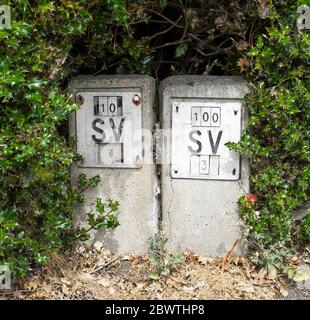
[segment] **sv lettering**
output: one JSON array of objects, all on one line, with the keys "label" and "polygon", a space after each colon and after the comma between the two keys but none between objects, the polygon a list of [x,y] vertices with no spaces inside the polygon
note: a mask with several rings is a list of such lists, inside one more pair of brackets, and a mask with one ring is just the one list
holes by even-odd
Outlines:
[{"label": "sv lettering", "polygon": [[[201,152],[202,148],[202,143],[199,139],[199,135],[200,137],[202,134],[200,130],[194,130],[189,133],[189,139],[197,145],[197,147],[198,148],[194,149],[190,146],[188,147],[189,151],[193,154],[198,154]],[[211,131],[209,129],[208,132],[208,137],[212,152],[212,154],[217,154],[218,150],[222,137],[223,132],[222,130],[220,131],[219,132],[216,138],[216,140],[214,143],[214,138]]]},{"label": "sv lettering", "polygon": [[113,136],[114,134],[115,141],[119,142],[120,138],[121,137],[124,125],[124,123],[125,119],[123,117],[120,122],[118,132],[116,129],[115,122],[114,124],[114,119],[110,118],[110,125],[113,131]]},{"label": "sv lettering", "polygon": [[[102,127],[105,123],[103,119],[99,118],[96,118],[92,123],[92,127],[94,131],[102,136],[99,139],[94,133],[92,136],[93,141],[96,143],[104,143],[105,139],[106,139],[106,135]],[[124,123],[125,119],[123,117],[120,122],[117,130],[116,127],[114,120],[111,117],[109,123],[113,133],[115,140],[115,141],[119,142],[123,131]]]}]

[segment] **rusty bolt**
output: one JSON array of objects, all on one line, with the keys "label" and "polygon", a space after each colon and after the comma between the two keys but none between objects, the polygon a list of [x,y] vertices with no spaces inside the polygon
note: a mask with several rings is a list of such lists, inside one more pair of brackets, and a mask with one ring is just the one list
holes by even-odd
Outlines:
[{"label": "rusty bolt", "polygon": [[84,97],[80,95],[77,95],[76,98],[76,103],[80,105],[82,105],[84,102]]},{"label": "rusty bolt", "polygon": [[137,106],[141,104],[141,99],[139,95],[135,95],[133,98],[133,100],[132,100],[135,105]]}]

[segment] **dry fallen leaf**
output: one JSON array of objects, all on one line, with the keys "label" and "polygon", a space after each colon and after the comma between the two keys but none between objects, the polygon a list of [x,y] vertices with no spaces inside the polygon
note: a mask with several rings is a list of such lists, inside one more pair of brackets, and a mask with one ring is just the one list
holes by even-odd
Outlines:
[{"label": "dry fallen leaf", "polygon": [[267,279],[272,280],[276,279],[277,275],[277,269],[273,266],[272,266],[268,268],[268,273],[266,277]]},{"label": "dry fallen leaf", "polygon": [[110,287],[108,289],[108,293],[110,296],[114,295],[116,291],[115,290],[114,288]]},{"label": "dry fallen leaf", "polygon": [[247,279],[251,279],[252,278],[251,271],[250,267],[247,267],[245,270],[245,275]]},{"label": "dry fallen leaf", "polygon": [[288,291],[286,290],[282,287],[279,288],[280,293],[283,297],[287,297],[288,295]]},{"label": "dry fallen leaf", "polygon": [[90,281],[91,279],[91,281],[95,279],[90,273],[80,272],[82,273],[80,273],[77,275],[80,280],[85,281]]},{"label": "dry fallen leaf", "polygon": [[259,0],[258,12],[260,17],[260,18],[264,19],[268,17],[269,15],[270,8],[269,7],[269,0]]},{"label": "dry fallen leaf", "polygon": [[195,289],[196,288],[192,287],[183,286],[182,289],[183,291],[189,293],[187,292],[191,292],[195,290]]},{"label": "dry fallen leaf", "polygon": [[33,280],[27,283],[25,287],[29,290],[31,290],[36,289],[41,286],[40,279],[34,278]]},{"label": "dry fallen leaf", "polygon": [[201,289],[205,287],[206,287],[206,283],[202,282],[197,282],[195,286],[194,287],[195,291],[197,289]]},{"label": "dry fallen leaf", "polygon": [[40,292],[36,292],[34,295],[35,299],[48,299],[49,297],[49,296],[46,292],[42,291],[38,291]]},{"label": "dry fallen leaf", "polygon": [[123,255],[121,260],[126,261],[130,261],[131,260],[131,256],[129,255]]},{"label": "dry fallen leaf", "polygon": [[103,243],[98,241],[96,241],[93,245],[94,249],[95,248],[99,253],[103,247]]},{"label": "dry fallen leaf", "polygon": [[296,256],[292,257],[290,261],[292,265],[297,267],[300,263],[300,259]]},{"label": "dry fallen leaf", "polygon": [[145,288],[146,284],[147,283],[141,282],[137,282],[139,283],[135,283],[135,284],[137,288],[137,289],[141,290]]},{"label": "dry fallen leaf", "polygon": [[249,63],[248,59],[244,57],[242,57],[237,61],[237,65],[240,67],[240,71],[243,72]]},{"label": "dry fallen leaf", "polygon": [[254,293],[255,291],[253,285],[245,282],[243,283],[239,283],[236,288],[238,290],[242,292],[250,293]]},{"label": "dry fallen leaf", "polygon": [[238,51],[242,51],[246,50],[249,46],[249,43],[245,41],[241,41],[237,43],[236,46],[236,47]]},{"label": "dry fallen leaf", "polygon": [[214,259],[207,257],[203,256],[199,256],[198,258],[198,262],[204,265],[206,265],[213,262],[214,260]]},{"label": "dry fallen leaf", "polygon": [[60,281],[62,283],[70,286],[71,284],[72,283],[65,278],[61,278]]},{"label": "dry fallen leaf", "polygon": [[96,261],[95,265],[96,267],[100,267],[105,265],[107,262],[108,261],[104,258],[100,258]]},{"label": "dry fallen leaf", "polygon": [[104,287],[108,287],[112,285],[111,284],[109,280],[105,278],[102,278],[96,281],[99,285],[100,285]]},{"label": "dry fallen leaf", "polygon": [[68,295],[70,294],[70,290],[67,285],[63,284],[62,286],[62,290],[63,294],[67,296]]}]

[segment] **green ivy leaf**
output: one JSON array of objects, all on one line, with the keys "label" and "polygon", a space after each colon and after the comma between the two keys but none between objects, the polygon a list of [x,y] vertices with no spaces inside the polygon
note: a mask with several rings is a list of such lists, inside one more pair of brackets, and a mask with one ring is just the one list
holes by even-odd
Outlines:
[{"label": "green ivy leaf", "polygon": [[178,45],[177,46],[175,50],[175,57],[177,58],[181,57],[185,55],[188,49],[188,45],[187,42],[183,42]]}]

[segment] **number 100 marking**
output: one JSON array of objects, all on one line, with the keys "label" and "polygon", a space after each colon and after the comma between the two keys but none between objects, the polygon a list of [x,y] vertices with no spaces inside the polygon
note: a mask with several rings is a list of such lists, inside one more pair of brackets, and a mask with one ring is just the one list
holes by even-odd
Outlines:
[{"label": "number 100 marking", "polygon": [[192,107],[191,112],[191,118],[192,126],[201,126],[212,127],[216,127],[220,126],[221,120],[221,108],[217,107]]}]

